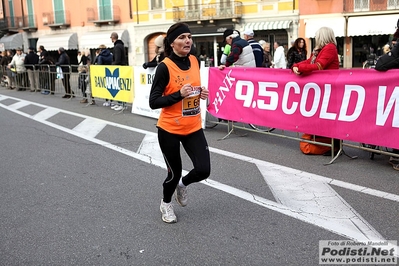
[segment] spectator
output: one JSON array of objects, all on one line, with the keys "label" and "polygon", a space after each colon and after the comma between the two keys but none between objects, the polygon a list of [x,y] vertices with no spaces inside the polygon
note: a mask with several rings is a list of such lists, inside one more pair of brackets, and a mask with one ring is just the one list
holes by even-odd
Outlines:
[{"label": "spectator", "polygon": [[16,72],[16,86],[17,90],[26,90],[26,82],[25,75],[26,69],[24,65],[25,54],[23,53],[22,48],[18,47],[16,50],[16,54],[13,57],[9,65],[8,64],[9,69],[14,69]]},{"label": "spectator", "polygon": [[[339,69],[339,63],[337,45],[335,36],[334,32],[331,28],[327,27],[322,27],[316,31],[315,38],[315,42],[316,48],[309,59],[294,64],[292,68],[293,72],[298,75],[310,73],[315,70]],[[340,145],[339,140],[338,140],[334,140],[334,153]],[[327,152],[325,155],[329,155]]]},{"label": "spectator", "polygon": [[110,37],[113,43],[114,43],[113,60],[113,65],[122,65],[120,66],[126,65],[126,59],[124,43],[120,40],[118,38],[118,34],[115,32],[113,32]]},{"label": "spectator", "polygon": [[98,49],[99,49],[99,53],[97,57],[97,64],[100,65],[112,65],[113,60],[113,56],[112,54],[103,43],[102,45],[100,45]]},{"label": "spectator", "polygon": [[98,56],[100,52],[100,49],[96,49],[95,54],[95,58],[93,62],[93,64],[96,64],[94,65],[98,64],[97,60],[98,62]]},{"label": "spectator", "polygon": [[[118,35],[116,32],[112,32],[114,33],[111,33],[111,39],[114,44],[113,59],[112,65],[119,65],[123,66],[126,65],[126,58],[124,44],[121,40],[118,39]],[[117,111],[120,111],[125,109],[125,103],[119,102],[118,103],[111,107],[111,109],[113,109]]]},{"label": "spectator", "polygon": [[88,101],[86,91],[86,79],[88,70],[87,69],[87,65],[83,65],[83,64],[78,66],[78,86],[82,93],[83,97],[83,99],[79,102],[82,103],[88,103]]},{"label": "spectator", "polygon": [[[399,69],[399,45],[393,41],[399,38],[399,19],[396,26],[397,30],[394,34],[394,38],[392,41],[392,49],[390,52],[390,54],[386,54],[382,56],[378,59],[376,64],[375,69],[379,71],[386,71],[390,69]],[[389,162],[393,167],[394,170],[398,170],[399,172],[399,150],[397,149],[393,149],[392,153],[398,154],[398,156],[391,156],[389,160]]]},{"label": "spectator", "polygon": [[275,50],[273,60],[273,67],[276,68],[280,68],[285,69],[286,67],[286,61],[285,57],[284,48],[285,47],[281,46],[280,42],[276,41],[275,43],[274,41],[274,48]]},{"label": "spectator", "polygon": [[316,48],[309,59],[298,63],[295,63],[292,68],[295,74],[309,73],[315,70],[334,69],[339,69],[339,64],[337,46],[335,37],[334,33],[332,29],[328,27],[321,27],[316,33],[315,39],[316,43]]},{"label": "spectator", "polygon": [[271,68],[273,59],[270,52],[271,44],[268,42],[264,42],[264,44],[262,45],[264,52],[264,57],[262,66],[267,68]]},{"label": "spectator", "polygon": [[[87,56],[85,52],[85,51],[81,52],[78,52],[78,65],[81,65],[86,66],[87,64],[88,57]],[[79,53],[81,54],[80,56],[80,60],[79,57]]]},{"label": "spectator", "polygon": [[252,48],[253,53],[255,58],[256,67],[262,67],[263,59],[263,49],[260,44],[256,41],[254,39],[254,33],[252,29],[248,29],[244,31],[244,38]]},{"label": "spectator", "polygon": [[61,97],[64,98],[72,98],[74,93],[71,89],[70,82],[70,59],[68,55],[63,47],[58,48],[58,52],[60,56],[58,61],[56,65],[61,68],[62,72],[62,81],[65,91],[65,95]]},{"label": "spectator", "polygon": [[256,67],[254,55],[251,47],[246,40],[240,38],[240,33],[235,30],[228,29],[224,31],[223,36],[226,42],[231,45],[231,51],[226,59],[226,63],[219,66],[219,69],[223,69],[226,67],[233,66],[252,67]]},{"label": "spectator", "polygon": [[226,60],[231,51],[231,45],[227,43],[226,44],[224,47],[220,62],[221,64],[225,64],[226,62]]},{"label": "spectator", "polygon": [[10,87],[11,80],[10,79],[7,73],[7,65],[11,62],[12,58],[8,56],[8,54],[6,50],[2,52],[2,59],[1,57],[0,63],[2,74],[2,85]]},{"label": "spectator", "polygon": [[40,91],[39,86],[39,74],[37,70],[36,71],[36,67],[39,63],[39,57],[35,52],[33,47],[29,47],[29,52],[26,56],[24,62],[26,70],[27,68],[28,77],[30,85],[30,90],[31,92]]},{"label": "spectator", "polygon": [[385,44],[383,47],[383,55],[384,55],[390,52],[391,48],[389,45],[390,44]]},{"label": "spectator", "polygon": [[293,46],[289,48],[288,52],[287,53],[287,69],[291,69],[294,64],[294,63],[298,63],[302,61],[306,60],[307,54],[306,41],[302,38],[297,38],[294,42]]},{"label": "spectator", "polygon": [[[187,205],[187,186],[193,183],[202,181],[210,175],[210,158],[208,146],[201,124],[200,109],[199,101],[207,99],[209,92],[207,88],[201,87],[200,72],[200,65],[197,58],[189,53],[193,43],[190,30],[187,24],[179,22],[169,28],[165,40],[165,59],[157,67],[149,98],[149,104],[152,109],[162,108],[157,124],[158,130],[158,141],[168,169],[166,178],[163,183],[163,198],[160,205],[163,222],[172,223],[178,222],[171,201],[174,193],[177,202],[183,207]],[[191,159],[194,167],[186,176],[182,177],[182,163],[180,151],[181,144]],[[179,78],[184,76],[184,79]]]},{"label": "spectator", "polygon": [[152,61],[148,62],[143,64],[143,68],[145,69],[148,67],[156,67],[164,58],[164,37],[163,35],[159,35],[154,41],[155,47],[156,45],[155,51],[156,55],[153,59]]},{"label": "spectator", "polygon": [[56,68],[56,64],[54,59],[47,53],[45,56],[39,63],[41,66],[41,75],[42,85],[43,91],[42,89],[42,94],[48,95],[50,92],[53,96],[55,92]]},{"label": "spectator", "polygon": [[[107,48],[104,44],[103,44],[99,46],[99,47],[96,51],[96,58],[95,60],[97,65],[112,65],[113,60],[113,56],[112,54]],[[106,100],[103,104],[103,106],[110,106],[112,102],[112,100],[106,99]]]},{"label": "spectator", "polygon": [[87,63],[87,70],[86,81],[86,89],[85,94],[86,92],[87,96],[91,98],[91,102],[88,104],[92,105],[95,105],[95,101],[92,95],[91,87],[90,74],[90,69],[91,61],[89,57],[88,56]]},{"label": "spectator", "polygon": [[49,57],[49,53],[48,52],[44,47],[42,44],[40,47],[39,45],[39,51],[40,53],[39,58],[40,56],[39,60],[43,60],[45,57]]}]

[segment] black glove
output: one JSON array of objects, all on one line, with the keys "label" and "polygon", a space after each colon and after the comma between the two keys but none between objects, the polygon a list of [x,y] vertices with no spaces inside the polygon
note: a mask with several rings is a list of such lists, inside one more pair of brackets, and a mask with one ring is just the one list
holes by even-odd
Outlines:
[{"label": "black glove", "polygon": [[147,69],[147,63],[145,63],[141,66],[145,69]]}]

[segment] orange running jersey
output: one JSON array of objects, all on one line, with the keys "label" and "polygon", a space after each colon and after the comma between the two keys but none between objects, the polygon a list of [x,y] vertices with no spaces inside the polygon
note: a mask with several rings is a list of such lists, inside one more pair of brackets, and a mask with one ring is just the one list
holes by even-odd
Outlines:
[{"label": "orange running jersey", "polygon": [[162,108],[158,121],[157,126],[170,133],[181,135],[187,135],[201,129],[200,100],[201,87],[199,66],[197,58],[195,56],[189,55],[190,65],[190,69],[186,70],[181,70],[173,61],[166,57],[163,61],[167,67],[169,72],[169,82],[166,87],[163,96],[168,95],[180,90],[183,85],[190,84],[193,88],[192,94],[184,98],[179,102],[175,103],[174,105]]}]

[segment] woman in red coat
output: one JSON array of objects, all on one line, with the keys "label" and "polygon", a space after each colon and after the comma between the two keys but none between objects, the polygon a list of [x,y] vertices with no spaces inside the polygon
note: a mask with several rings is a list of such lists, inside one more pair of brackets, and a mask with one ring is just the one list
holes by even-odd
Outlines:
[{"label": "woman in red coat", "polygon": [[315,70],[334,69],[339,69],[339,60],[336,41],[334,33],[332,29],[328,27],[321,27],[316,33],[315,39],[316,47],[310,58],[304,61],[297,63],[293,65],[292,69],[294,73],[299,75],[303,73],[309,73]]},{"label": "woman in red coat", "polygon": [[[299,62],[294,64],[292,68],[293,72],[298,75],[303,74],[310,73],[315,70],[334,69],[339,69],[339,60],[336,41],[334,33],[332,29],[328,27],[322,27],[316,32],[315,37],[316,47],[310,58],[304,61]],[[341,145],[340,140],[334,138],[334,143],[332,147],[334,148],[334,155],[341,149]],[[321,147],[316,144],[312,144],[308,143],[307,145],[311,145],[317,147]],[[323,154],[326,155],[331,155],[331,150]]]}]

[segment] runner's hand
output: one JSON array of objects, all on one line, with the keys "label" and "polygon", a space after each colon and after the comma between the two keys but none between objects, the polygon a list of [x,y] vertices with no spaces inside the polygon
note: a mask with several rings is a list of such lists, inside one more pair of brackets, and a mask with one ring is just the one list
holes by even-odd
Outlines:
[{"label": "runner's hand", "polygon": [[207,88],[203,87],[202,88],[201,92],[200,97],[202,100],[206,100],[207,99],[209,94],[209,90]]}]

